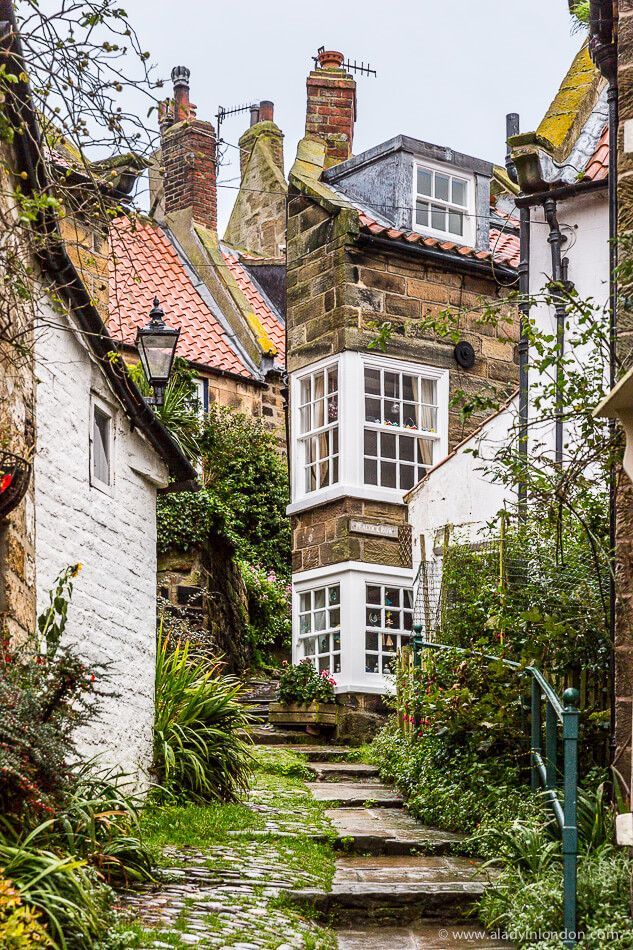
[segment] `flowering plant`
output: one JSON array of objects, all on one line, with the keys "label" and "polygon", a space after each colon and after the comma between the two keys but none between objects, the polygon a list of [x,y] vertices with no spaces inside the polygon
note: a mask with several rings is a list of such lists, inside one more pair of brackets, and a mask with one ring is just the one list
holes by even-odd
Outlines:
[{"label": "flowering plant", "polygon": [[305,659],[295,666],[284,662],[280,679],[280,687],[279,692],[281,701],[286,703],[295,702],[308,704],[312,702],[325,703],[335,703],[334,689],[336,682],[327,669],[319,673],[309,659]]}]

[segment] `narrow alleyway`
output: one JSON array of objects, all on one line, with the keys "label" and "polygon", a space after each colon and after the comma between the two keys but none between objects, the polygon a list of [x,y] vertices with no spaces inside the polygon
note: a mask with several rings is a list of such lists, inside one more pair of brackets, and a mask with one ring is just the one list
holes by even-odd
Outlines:
[{"label": "narrow alleyway", "polygon": [[[357,762],[350,748],[319,744],[317,739],[271,727],[267,722],[268,698],[256,695],[250,703],[260,722],[254,729],[263,773],[258,772],[246,806],[214,806],[233,810],[221,839],[165,849],[166,882],[128,895],[126,905],[133,912],[140,946],[159,948],[194,946],[243,950],[305,948],[320,950],[399,950],[419,948],[439,950],[476,945],[484,950],[506,946],[487,937],[469,915],[486,882],[476,860],[460,856],[461,837],[423,827],[405,812],[400,795],[379,780],[377,767]],[[299,768],[304,779],[289,777]],[[332,879],[333,848],[337,855]]]}]

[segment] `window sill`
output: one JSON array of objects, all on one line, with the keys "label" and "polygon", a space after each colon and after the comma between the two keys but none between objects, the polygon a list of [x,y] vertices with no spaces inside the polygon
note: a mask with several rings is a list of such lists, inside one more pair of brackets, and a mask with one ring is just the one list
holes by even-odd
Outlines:
[{"label": "window sill", "polygon": [[384,502],[399,505],[404,505],[404,498],[410,490],[390,489],[378,486],[363,486],[339,484],[302,497],[289,505],[285,511],[288,516],[333,502],[342,498],[350,497],[370,501]]}]

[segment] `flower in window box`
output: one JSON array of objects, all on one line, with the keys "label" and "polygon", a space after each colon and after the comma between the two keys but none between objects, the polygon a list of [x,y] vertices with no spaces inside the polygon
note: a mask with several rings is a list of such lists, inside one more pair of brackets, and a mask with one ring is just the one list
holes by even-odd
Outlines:
[{"label": "flower in window box", "polygon": [[9,488],[13,481],[14,476],[10,473],[4,473],[0,478],[0,493],[4,492]]}]

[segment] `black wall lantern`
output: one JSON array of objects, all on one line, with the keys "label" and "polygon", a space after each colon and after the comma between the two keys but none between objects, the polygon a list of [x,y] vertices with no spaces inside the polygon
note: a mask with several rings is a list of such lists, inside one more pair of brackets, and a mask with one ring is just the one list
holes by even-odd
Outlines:
[{"label": "black wall lantern", "polygon": [[159,298],[155,297],[153,303],[153,307],[149,314],[150,320],[146,326],[138,329],[136,341],[140,359],[147,380],[154,392],[154,398],[147,401],[155,405],[162,405],[164,397],[165,388],[170,377],[180,330],[170,328],[164,321],[164,313],[159,304]]}]

